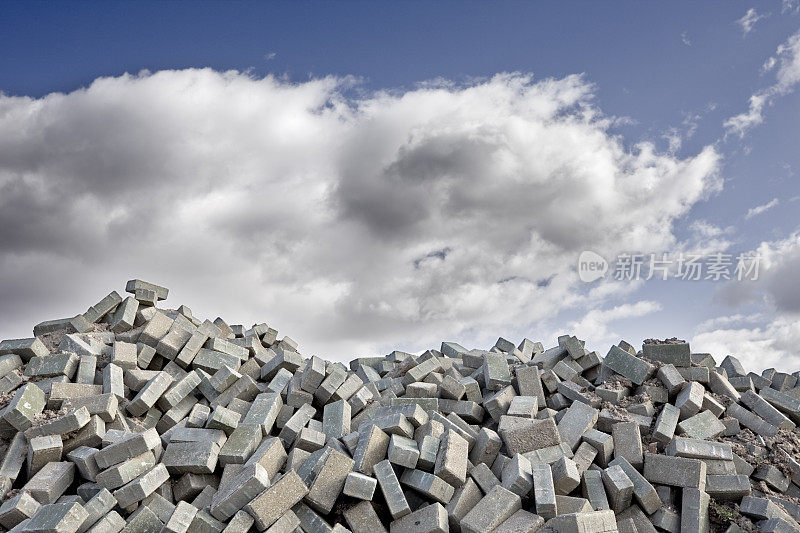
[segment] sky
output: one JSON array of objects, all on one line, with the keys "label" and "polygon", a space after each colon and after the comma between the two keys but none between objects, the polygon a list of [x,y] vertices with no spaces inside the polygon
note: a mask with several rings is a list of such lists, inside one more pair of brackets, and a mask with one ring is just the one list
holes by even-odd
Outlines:
[{"label": "sky", "polygon": [[[622,338],[635,345],[650,337],[687,339],[695,352],[738,356],[749,371],[770,367],[792,371],[800,368],[800,185],[800,1],[655,3],[287,2],[260,3],[0,2],[0,333],[0,338],[26,337],[37,322],[78,314],[133,277],[170,287],[169,308],[187,304],[198,317],[248,325],[264,321],[299,342],[300,353],[344,361],[398,349],[416,352],[453,340],[471,348],[490,348],[499,335],[517,342],[527,337],[552,347],[560,334],[575,334],[602,355]],[[606,267],[604,275],[587,282],[581,256]],[[694,257],[702,279],[688,279],[685,260]],[[651,258],[663,260],[651,273]]]}]

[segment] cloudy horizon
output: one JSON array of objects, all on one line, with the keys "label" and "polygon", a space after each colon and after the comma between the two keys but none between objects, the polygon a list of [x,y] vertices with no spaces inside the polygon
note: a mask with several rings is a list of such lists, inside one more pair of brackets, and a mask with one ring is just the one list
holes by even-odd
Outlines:
[{"label": "cloudy horizon", "polygon": [[[600,63],[560,72],[521,63],[478,74],[435,73],[435,59],[397,84],[378,73],[319,67],[324,74],[300,76],[304,63],[283,63],[280,42],[262,52],[258,70],[211,60],[87,74],[80,83],[42,81],[36,89],[5,77],[0,85],[0,338],[25,337],[37,322],[81,313],[113,289],[121,293],[126,279],[139,278],[171,288],[166,307],[189,306],[197,316],[248,325],[264,321],[299,342],[300,353],[342,360],[399,349],[417,352],[446,340],[488,349],[499,335],[518,343],[524,336],[554,346],[558,334],[573,333],[602,354],[622,338],[637,346],[644,338],[677,336],[691,341],[693,351],[738,356],[749,371],[771,366],[792,372],[800,361],[800,226],[797,219],[800,124],[800,16],[793,1],[771,10],[731,7],[711,43],[699,31],[671,22],[670,46],[687,54],[716,53],[719,42],[755,49],[735,67],[735,91],[726,79],[697,86],[697,101],[666,95],[657,118],[642,110],[647,83],[637,88],[599,73]],[[610,261],[625,254],[730,255],[755,254],[759,257],[758,280],[614,279],[613,272],[587,284],[578,277],[578,256],[587,249]]]}]

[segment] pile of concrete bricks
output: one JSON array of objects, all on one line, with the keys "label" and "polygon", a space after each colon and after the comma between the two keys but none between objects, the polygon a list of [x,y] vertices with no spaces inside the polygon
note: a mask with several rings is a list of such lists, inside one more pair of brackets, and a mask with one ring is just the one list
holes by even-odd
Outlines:
[{"label": "pile of concrete bricks", "polygon": [[496,532],[800,531],[800,444],[794,425],[800,423],[798,373],[747,373],[736,358],[728,356],[718,365],[709,354],[692,353],[684,341],[645,341],[641,351],[622,341],[602,357],[574,336],[562,336],[552,349],[527,339],[516,345],[502,338],[489,350],[467,349],[452,341],[418,355],[395,351],[385,356],[353,359],[348,365],[300,355],[296,342],[264,324],[248,327],[195,318],[189,308],[166,309],[167,288],[131,279],[126,299],[114,291],[79,316],[38,323],[31,338],[0,341],[0,531],[43,533],[196,532]]}]

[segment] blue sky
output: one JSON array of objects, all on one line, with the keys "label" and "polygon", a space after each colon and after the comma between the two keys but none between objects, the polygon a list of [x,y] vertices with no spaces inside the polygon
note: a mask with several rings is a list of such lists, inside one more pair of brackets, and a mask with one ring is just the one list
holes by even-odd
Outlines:
[{"label": "blue sky", "polygon": [[[0,336],[25,336],[35,322],[77,312],[133,276],[173,286],[173,295],[200,313],[220,313],[233,323],[266,320],[321,355],[342,358],[398,347],[416,351],[446,338],[481,347],[498,335],[539,337],[546,345],[571,328],[602,354],[621,336],[635,344],[648,337],[680,336],[697,348],[789,368],[796,364],[800,297],[797,293],[800,122],[798,2],[732,3],[552,3],[376,2],[232,3],[3,3],[0,7],[0,202],[5,209],[0,276]],[[575,262],[582,248],[676,253],[682,250],[735,253],[760,249],[767,257],[762,282],[750,284],[675,281],[582,285],[559,262]],[[658,157],[659,177],[649,190],[646,177],[651,162],[641,154],[640,143],[651,143]],[[507,159],[532,171],[522,177],[495,171]],[[728,120],[748,112],[752,95],[765,102],[736,127]],[[613,167],[613,195],[604,194],[605,164]],[[579,179],[570,175],[570,160],[589,164]],[[533,285],[512,286],[529,272]],[[561,101],[569,101],[554,112],[542,110]],[[470,190],[487,191],[484,198],[471,198]],[[502,144],[519,132],[519,142]]]}]

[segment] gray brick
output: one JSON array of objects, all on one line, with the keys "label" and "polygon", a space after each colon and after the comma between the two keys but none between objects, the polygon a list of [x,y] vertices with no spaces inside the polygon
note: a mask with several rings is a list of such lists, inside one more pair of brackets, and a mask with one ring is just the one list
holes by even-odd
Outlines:
[{"label": "gray brick", "polygon": [[706,487],[705,492],[716,500],[721,501],[729,500],[738,501],[751,493],[751,487],[750,482],[747,476],[731,474],[732,475],[708,475],[706,479]]},{"label": "gray brick", "polygon": [[440,477],[420,470],[412,469],[406,469],[403,473],[399,480],[401,484],[413,489],[430,499],[446,504],[452,499],[455,490],[453,486],[449,484]]},{"label": "gray brick", "polygon": [[390,438],[387,434],[372,424],[366,431],[360,433],[356,450],[353,456],[355,463],[354,469],[366,475],[371,475],[373,466],[384,459],[389,446]]},{"label": "gray brick", "polygon": [[28,493],[41,504],[53,504],[67,490],[74,480],[75,472],[75,465],[70,462],[52,462],[46,464],[24,485],[23,490]]},{"label": "gray brick", "polygon": [[383,460],[374,465],[374,474],[381,489],[381,491],[387,503],[388,510],[393,519],[396,520],[408,514],[410,514],[411,510],[395,473],[391,465],[388,460]]},{"label": "gray brick", "polygon": [[88,514],[80,504],[72,502],[73,503],[55,503],[47,505],[42,505],[31,519],[26,525],[24,529],[25,533],[75,533],[86,519]]},{"label": "gray brick", "polygon": [[270,482],[267,472],[259,463],[244,466],[244,467],[235,477],[213,496],[210,507],[210,512],[214,518],[224,521],[229,519],[252,500],[269,488]]},{"label": "gray brick", "polygon": [[372,500],[377,484],[377,480],[374,478],[358,472],[348,472],[343,489],[345,495],[364,500]]},{"label": "gray brick", "polygon": [[638,503],[647,514],[652,514],[661,507],[661,501],[654,487],[644,477],[641,473],[624,458],[617,458],[609,464],[612,466],[619,465],[634,485],[634,495]]},{"label": "gray brick", "polygon": [[557,510],[556,495],[552,473],[550,466],[546,464],[532,464],[532,473],[534,485],[534,491],[536,507],[536,513],[546,519],[550,519],[557,515]]},{"label": "gray brick", "polygon": [[452,430],[448,430],[442,435],[436,462],[434,466],[434,473],[448,483],[454,486],[458,486],[466,480],[467,471],[468,449],[468,442]]},{"label": "gray brick", "polygon": [[562,441],[566,443],[574,451],[578,446],[582,436],[586,431],[594,426],[598,419],[599,411],[583,403],[575,402],[566,412],[559,422],[557,427]]},{"label": "gray brick", "polygon": [[619,465],[613,465],[603,470],[602,477],[605,488],[611,508],[615,513],[619,514],[630,506],[633,494],[634,484]]},{"label": "gray brick", "polygon": [[443,506],[437,502],[422,508],[393,522],[390,529],[391,533],[448,533],[449,529],[447,512]]},{"label": "gray brick", "polygon": [[699,489],[685,488],[683,492],[681,510],[681,530],[702,533],[707,533],[709,530],[709,523],[708,508],[710,500],[708,494]]},{"label": "gray brick", "polygon": [[582,483],[582,493],[584,497],[588,499],[593,510],[606,510],[610,509],[602,478],[602,471],[598,470],[588,470],[583,474]]},{"label": "gray brick", "polygon": [[673,365],[676,367],[687,367],[691,366],[691,357],[689,343],[684,343],[656,344],[643,344],[642,351],[643,356],[647,359]]},{"label": "gray brick", "polygon": [[10,529],[16,526],[24,520],[32,517],[40,507],[40,503],[26,492],[22,492],[5,501],[0,507],[0,526]]},{"label": "gray brick", "polygon": [[603,362],[604,366],[629,379],[635,384],[640,385],[654,373],[654,367],[648,363],[629,353],[616,346],[612,346]]},{"label": "gray brick", "polygon": [[643,464],[643,453],[641,435],[637,422],[623,422],[612,425],[612,435],[614,443],[614,458],[625,458],[635,468],[641,468]]},{"label": "gray brick", "polygon": [[706,466],[702,461],[695,459],[648,454],[644,454],[644,477],[651,483],[668,485],[686,488],[697,488],[701,490],[705,490]]},{"label": "gray brick", "polygon": [[353,533],[386,533],[386,530],[376,512],[371,502],[364,501],[346,509],[343,513],[344,517]]},{"label": "gray brick", "polygon": [[499,526],[521,508],[521,500],[519,496],[500,486],[496,486],[469,511],[460,522],[461,531],[465,533],[481,533],[492,530]]},{"label": "gray brick", "polygon": [[42,412],[46,403],[44,392],[37,386],[31,383],[26,385],[15,394],[12,400],[0,413],[0,418],[18,431],[24,431],[31,427],[35,416]]},{"label": "gray brick", "polygon": [[11,339],[0,341],[0,355],[17,354],[24,362],[28,362],[32,357],[43,357],[49,355],[49,351],[43,342],[37,337],[32,338],[16,339]]},{"label": "gray brick", "polygon": [[127,484],[112,493],[122,508],[128,507],[142,500],[151,494],[169,479],[169,474],[166,468],[163,464],[157,464],[154,468],[146,472]]}]

